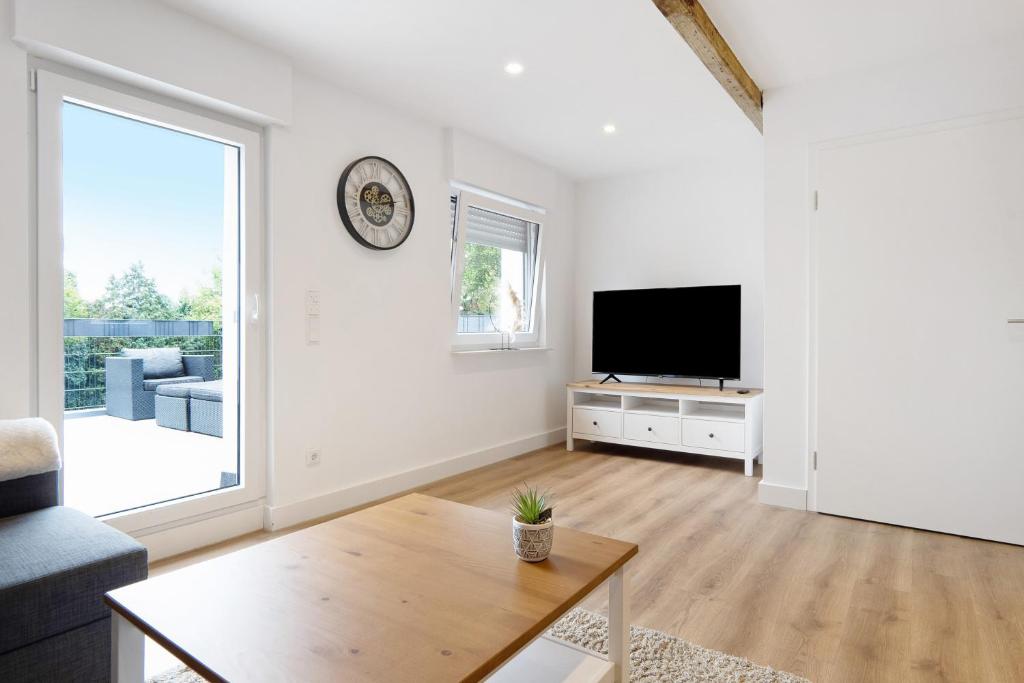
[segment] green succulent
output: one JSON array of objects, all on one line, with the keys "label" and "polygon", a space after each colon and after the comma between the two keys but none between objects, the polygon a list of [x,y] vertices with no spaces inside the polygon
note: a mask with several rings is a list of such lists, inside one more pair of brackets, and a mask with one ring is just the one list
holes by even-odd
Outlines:
[{"label": "green succulent", "polygon": [[517,488],[512,492],[511,499],[512,512],[519,521],[528,524],[539,524],[550,520],[552,516],[552,508],[549,503],[552,495],[548,492],[542,492],[537,488],[531,487],[524,482],[524,489]]}]

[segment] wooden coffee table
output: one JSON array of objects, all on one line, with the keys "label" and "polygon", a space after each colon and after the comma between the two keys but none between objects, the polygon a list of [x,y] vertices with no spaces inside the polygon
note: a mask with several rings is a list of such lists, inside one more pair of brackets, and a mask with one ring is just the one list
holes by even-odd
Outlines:
[{"label": "wooden coffee table", "polygon": [[[433,681],[522,680],[628,681],[629,626],[625,564],[639,551],[636,545],[557,526],[553,550],[547,561],[531,565],[514,557],[510,516],[414,493],[243,550],[113,591],[105,597],[113,612],[113,680],[142,682],[144,637],[148,635],[205,678],[215,681]],[[549,626],[607,580],[610,586],[608,659],[544,635]]]}]

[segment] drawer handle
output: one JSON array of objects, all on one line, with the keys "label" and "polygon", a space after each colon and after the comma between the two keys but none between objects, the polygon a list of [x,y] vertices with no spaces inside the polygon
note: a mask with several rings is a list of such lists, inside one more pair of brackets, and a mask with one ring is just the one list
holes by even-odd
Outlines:
[{"label": "drawer handle", "polygon": [[650,432],[653,431],[652,427],[648,427],[647,430],[648,431]]},{"label": "drawer handle", "polygon": [[593,425],[596,426],[598,425],[598,422],[597,421],[593,421]]},{"label": "drawer handle", "polygon": [[714,438],[714,433],[709,433],[709,438]]}]

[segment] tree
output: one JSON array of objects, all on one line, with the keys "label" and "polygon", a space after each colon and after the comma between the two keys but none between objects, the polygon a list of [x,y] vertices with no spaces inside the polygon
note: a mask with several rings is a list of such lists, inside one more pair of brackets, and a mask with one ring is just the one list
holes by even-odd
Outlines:
[{"label": "tree", "polygon": [[492,314],[497,312],[498,297],[497,286],[499,281],[501,268],[501,252],[499,248],[467,242],[464,262],[461,301],[461,311],[465,314]]},{"label": "tree", "polygon": [[180,297],[176,317],[194,320],[209,320],[215,322],[215,329],[219,330],[222,323],[222,268],[218,265],[211,270],[212,280],[210,284],[200,286],[195,295],[191,295],[188,291],[183,291]]},{"label": "tree", "polygon": [[95,315],[100,318],[115,319],[177,319],[169,298],[158,291],[155,280],[147,276],[142,263],[138,262],[130,267],[128,271],[119,276],[112,275],[108,281],[104,295],[95,302]]},{"label": "tree", "polygon": [[83,299],[78,289],[77,277],[73,272],[65,271],[64,276],[64,318],[86,318],[90,317],[90,312],[88,303]]}]

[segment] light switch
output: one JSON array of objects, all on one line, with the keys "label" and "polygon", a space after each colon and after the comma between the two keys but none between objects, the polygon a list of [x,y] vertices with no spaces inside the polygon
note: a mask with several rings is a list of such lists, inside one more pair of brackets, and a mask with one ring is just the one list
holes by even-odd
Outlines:
[{"label": "light switch", "polygon": [[317,315],[306,315],[306,339],[307,345],[318,345],[320,342],[320,317]]},{"label": "light switch", "polygon": [[305,311],[307,315],[320,315],[320,292],[317,290],[307,290],[305,297]]}]

